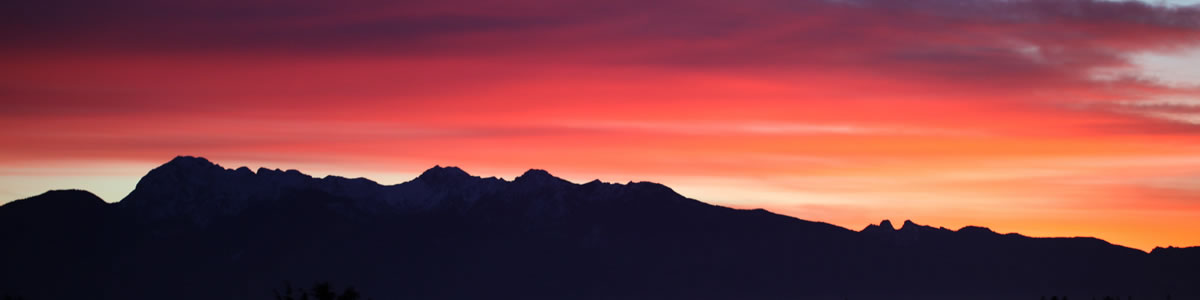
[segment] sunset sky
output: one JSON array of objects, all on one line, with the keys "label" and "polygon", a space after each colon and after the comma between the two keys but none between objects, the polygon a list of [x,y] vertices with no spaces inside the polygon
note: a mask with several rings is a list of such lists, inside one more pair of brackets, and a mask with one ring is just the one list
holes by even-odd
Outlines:
[{"label": "sunset sky", "polygon": [[741,208],[764,208],[778,213],[858,229],[887,218],[956,229],[968,224],[1034,236],[1093,236],[1136,248],[1200,245],[1200,4],[1195,1],[1120,2],[1081,0],[740,0],[736,1],[550,0],[328,1],[208,0],[48,0],[4,2],[0,15],[0,203],[35,195],[49,189],[79,188],[92,191],[111,203],[121,199],[147,171],[177,155],[203,156],[222,165],[297,169],[316,176],[366,177],[387,185],[407,181],[433,165],[456,165],[475,175],[512,178],[529,168],[540,168],[571,181],[655,181],[701,201]]}]

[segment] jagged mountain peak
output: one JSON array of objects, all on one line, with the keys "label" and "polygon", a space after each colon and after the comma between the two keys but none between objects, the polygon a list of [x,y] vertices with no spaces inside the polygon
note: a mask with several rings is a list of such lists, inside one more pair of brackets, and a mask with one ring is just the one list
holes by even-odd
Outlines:
[{"label": "jagged mountain peak", "polygon": [[885,219],[877,225],[873,224],[866,226],[861,232],[878,235],[887,236],[903,236],[907,238],[915,238],[925,232],[935,232],[948,233],[955,231],[941,227],[936,227],[921,225],[916,223],[911,220],[906,220],[901,224],[900,228],[895,228],[890,220]]},{"label": "jagged mountain peak", "polygon": [[435,182],[440,183],[474,177],[457,166],[449,166],[443,167],[439,165],[435,165],[435,166],[425,171],[415,179],[430,182]]},{"label": "jagged mountain peak", "polygon": [[203,157],[189,156],[176,156],[176,157],[160,166],[153,169],[140,179],[135,190],[148,187],[151,185],[160,186],[166,184],[178,184],[209,180],[227,174],[236,174],[246,176],[251,176],[255,174],[247,168],[243,167],[234,170],[225,168]]},{"label": "jagged mountain peak", "polygon": [[531,178],[542,177],[540,178],[556,177],[552,175],[547,171],[542,169],[529,169],[517,178],[525,177],[527,178]]},{"label": "jagged mountain peak", "polygon": [[121,201],[120,206],[142,219],[155,220],[181,217],[190,218],[199,225],[220,217],[235,216],[248,209],[257,207],[267,209],[295,202],[294,195],[314,192],[338,199],[347,210],[370,215],[410,214],[431,211],[452,211],[463,215],[481,209],[527,209],[532,217],[560,217],[567,210],[586,203],[615,203],[631,201],[641,204],[657,203],[659,209],[690,200],[664,185],[650,182],[631,182],[627,184],[603,184],[579,185],[557,177],[542,169],[530,169],[511,181],[474,176],[457,167],[437,165],[426,170],[412,181],[386,186],[364,178],[351,179],[330,175],[319,179],[295,170],[259,168],[254,173],[248,168],[226,169],[201,157],[180,156],[150,172],[139,181],[137,188]]},{"label": "jagged mountain peak", "polygon": [[874,224],[869,224],[868,226],[861,230],[861,232],[868,233],[887,233],[896,231],[896,229],[893,225],[890,220],[884,218],[878,225]]},{"label": "jagged mountain peak", "polygon": [[905,235],[914,236],[923,233],[933,232],[944,233],[951,233],[956,231],[951,230],[944,227],[936,227],[925,225],[921,225],[914,222],[910,220],[905,220],[901,227],[896,232]]},{"label": "jagged mountain peak", "polygon": [[249,169],[249,168],[245,166],[242,166],[238,168],[234,171],[240,174],[247,175],[253,175],[254,173],[255,172]]},{"label": "jagged mountain peak", "polygon": [[543,184],[555,184],[570,183],[570,182],[555,176],[554,176],[545,170],[539,169],[529,169],[521,175],[515,178],[514,182],[522,183]]},{"label": "jagged mountain peak", "polygon": [[168,162],[153,169],[141,178],[137,184],[134,191],[121,202],[124,202],[141,191],[188,184],[192,182],[207,180],[224,172],[233,170],[227,170],[220,166],[202,157],[184,156],[177,156]]},{"label": "jagged mountain peak", "polygon": [[209,169],[220,166],[203,157],[180,155],[160,166],[159,168],[168,168],[191,169]]},{"label": "jagged mountain peak", "polygon": [[313,178],[295,170],[284,171],[259,168],[256,174],[246,167],[227,169],[202,157],[186,156],[178,156],[170,161],[152,170],[140,179],[133,191],[118,203],[121,207],[131,210],[137,217],[150,220],[182,216],[187,216],[201,224],[216,216],[234,214],[250,206],[252,202],[266,198],[263,194],[268,194],[279,188],[301,186]]},{"label": "jagged mountain peak", "polygon": [[240,173],[240,172],[236,174],[240,176],[251,175],[256,175],[259,179],[278,184],[293,185],[298,185],[302,184],[306,181],[314,179],[313,177],[294,169],[283,170],[279,169],[273,169],[259,168],[256,174]]}]

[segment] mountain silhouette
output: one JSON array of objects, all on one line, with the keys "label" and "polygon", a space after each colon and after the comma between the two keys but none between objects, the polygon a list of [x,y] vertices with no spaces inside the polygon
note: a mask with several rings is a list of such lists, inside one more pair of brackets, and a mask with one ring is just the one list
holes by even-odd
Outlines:
[{"label": "mountain silhouette", "polygon": [[1092,238],[1033,238],[971,226],[955,230],[925,226],[906,220],[898,230],[889,220],[855,231],[821,222],[806,221],[761,210],[742,210],[712,205],[682,196],[665,186],[648,182],[574,184],[542,170],[532,169],[511,181],[473,176],[457,167],[435,166],[409,182],[385,186],[363,178],[312,177],[295,170],[224,168],[203,158],[181,156],[148,172],[126,198],[110,204],[83,190],[54,191],[0,205],[0,294],[21,295],[28,299],[270,299],[279,283],[325,281],[348,284],[376,299],[1031,299],[1052,295],[1081,299],[1117,295],[1148,299],[1200,299],[1200,248],[1160,248],[1148,253]]}]

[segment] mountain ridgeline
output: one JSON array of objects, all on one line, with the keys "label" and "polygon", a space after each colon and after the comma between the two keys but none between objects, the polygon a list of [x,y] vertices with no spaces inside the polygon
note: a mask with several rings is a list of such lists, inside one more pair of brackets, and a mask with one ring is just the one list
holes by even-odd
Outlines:
[{"label": "mountain ridgeline", "polygon": [[375,299],[1033,299],[1056,296],[1084,299],[1112,295],[1142,299],[1200,299],[1200,248],[1161,248],[1147,253],[1092,238],[1032,238],[1014,234],[999,234],[983,227],[966,227],[956,231],[904,222],[898,230],[888,221],[856,231],[824,223],[807,221],[759,210],[740,210],[706,204],[680,195],[665,186],[648,182],[575,184],[533,169],[510,181],[476,177],[454,167],[433,167],[410,182],[387,186],[365,179],[314,178],[297,171],[226,169],[201,157],[179,157],[149,172],[125,199],[110,204],[83,190],[53,191],[0,206],[0,293],[31,299],[273,299],[272,289],[286,281],[299,283],[325,281],[352,286]]}]

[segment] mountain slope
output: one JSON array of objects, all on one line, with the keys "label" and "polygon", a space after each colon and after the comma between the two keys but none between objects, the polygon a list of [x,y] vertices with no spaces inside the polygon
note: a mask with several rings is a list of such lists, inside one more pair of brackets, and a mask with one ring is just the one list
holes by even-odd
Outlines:
[{"label": "mountain slope", "polygon": [[1194,284],[1200,255],[1189,249],[1161,249],[1149,254],[1089,238],[1030,238],[1014,234],[1002,235],[976,226],[953,231],[906,222],[897,230],[888,221],[857,232],[824,223],[805,221],[760,210],[738,210],[701,203],[654,183],[572,183],[533,169],[511,181],[476,177],[454,167],[433,167],[408,183],[386,186],[368,180],[336,177],[314,178],[297,171],[226,169],[199,157],[179,157],[149,172],[124,200],[110,205],[83,191],[57,191],[0,206],[0,240],[11,246],[1,247],[0,293],[24,295],[28,299],[266,299],[283,281],[302,282],[325,280],[354,285],[376,299],[472,299],[489,298],[594,299],[780,299],[784,298],[867,299],[1030,299],[1045,295],[1097,296],[1112,295],[1183,299],[1200,294]]}]

